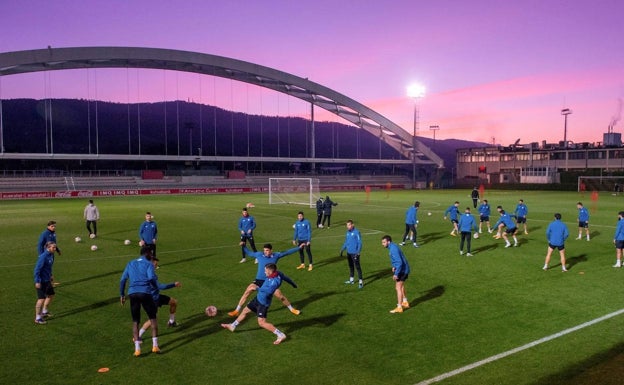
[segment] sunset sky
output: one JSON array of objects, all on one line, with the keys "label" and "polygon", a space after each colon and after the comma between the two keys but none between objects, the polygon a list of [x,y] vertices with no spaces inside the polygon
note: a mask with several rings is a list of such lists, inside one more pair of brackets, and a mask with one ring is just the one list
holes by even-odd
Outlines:
[{"label": "sunset sky", "polygon": [[[615,123],[614,132],[622,133],[624,124],[620,121],[624,91],[624,0],[543,0],[507,1],[486,0],[314,1],[207,1],[85,0],[31,1],[3,0],[0,15],[0,52],[59,47],[98,46],[133,46],[187,50],[229,57],[264,65],[314,81],[359,101],[412,132],[415,101],[407,97],[407,86],[416,82],[426,87],[426,95],[418,101],[420,136],[433,137],[430,125],[440,126],[435,139],[455,138],[507,145],[520,138],[522,143],[563,140],[564,123],[562,108],[573,110],[568,117],[568,139],[577,142],[600,142],[610,123]],[[267,90],[191,74],[164,73],[152,70],[84,70],[55,73],[8,76],[0,80],[0,99],[22,97],[71,97],[121,101],[192,100],[249,113],[307,115],[306,106]],[[321,113],[316,119],[330,119]]]}]

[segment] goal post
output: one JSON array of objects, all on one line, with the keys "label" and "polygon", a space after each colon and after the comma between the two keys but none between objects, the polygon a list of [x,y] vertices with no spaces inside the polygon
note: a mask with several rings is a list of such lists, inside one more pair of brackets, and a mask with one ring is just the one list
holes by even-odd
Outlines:
[{"label": "goal post", "polygon": [[315,178],[269,178],[269,204],[293,204],[306,205],[313,209],[319,197],[320,197],[319,180]]},{"label": "goal post", "polygon": [[624,176],[578,176],[577,191],[582,192],[589,191],[610,192],[614,195],[620,195],[624,189]]}]

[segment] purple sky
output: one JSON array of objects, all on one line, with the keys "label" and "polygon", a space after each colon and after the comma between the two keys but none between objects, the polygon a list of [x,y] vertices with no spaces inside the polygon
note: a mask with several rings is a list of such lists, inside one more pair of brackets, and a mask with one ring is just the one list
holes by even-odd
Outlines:
[{"label": "purple sky", "polygon": [[[534,0],[516,1],[476,0],[402,1],[318,0],[311,2],[287,1],[221,1],[187,0],[178,2],[137,0],[73,1],[4,1],[0,17],[0,52],[57,47],[90,46],[140,46],[194,51],[240,59],[308,78],[365,104],[411,132],[413,125],[414,101],[406,96],[406,86],[417,81],[426,87],[426,95],[418,102],[420,115],[419,135],[432,137],[431,124],[440,126],[435,139],[455,138],[508,145],[520,137],[521,143],[563,140],[564,120],[560,109],[569,108],[574,112],[568,116],[568,139],[577,142],[600,142],[611,121],[619,121],[624,88],[624,0]],[[162,71],[160,70],[85,70],[10,76],[0,80],[0,98],[20,97],[84,97],[125,102],[185,99],[250,113],[308,116],[307,105],[267,90],[197,75]],[[624,122],[617,122],[613,131],[622,133]],[[317,120],[331,119],[317,110]]]}]

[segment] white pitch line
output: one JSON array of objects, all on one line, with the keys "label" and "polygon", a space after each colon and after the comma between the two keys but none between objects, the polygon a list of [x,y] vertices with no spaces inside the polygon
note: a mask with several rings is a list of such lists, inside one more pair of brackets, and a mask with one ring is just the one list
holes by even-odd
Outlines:
[{"label": "white pitch line", "polygon": [[496,355],[487,358],[465,366],[418,383],[415,385],[426,385],[441,381],[451,377],[484,365],[522,351],[563,336],[614,317],[624,313],[624,309],[619,310],[606,315],[551,335],[524,345]]}]

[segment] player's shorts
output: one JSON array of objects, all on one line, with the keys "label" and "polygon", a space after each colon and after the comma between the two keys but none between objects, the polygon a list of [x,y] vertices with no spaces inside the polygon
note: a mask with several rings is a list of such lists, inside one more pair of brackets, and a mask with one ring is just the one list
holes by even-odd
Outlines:
[{"label": "player's shorts", "polygon": [[253,240],[253,235],[251,234],[241,234],[240,239],[241,242],[246,242],[248,240]]},{"label": "player's shorts", "polygon": [[482,216],[484,215],[480,216],[480,222],[489,222],[490,218],[489,220],[489,216]]},{"label": "player's shorts", "polygon": [[589,223],[587,222],[589,221],[579,221],[578,223],[578,227],[581,228],[588,228]]},{"label": "player's shorts", "polygon": [[616,240],[615,243],[615,248],[618,249],[624,249],[624,240]]},{"label": "player's shorts", "polygon": [[565,246],[563,245],[556,246],[549,243],[549,245],[548,243],[549,248],[554,249],[556,249],[560,251],[565,249]]},{"label": "player's shorts", "polygon": [[409,275],[410,274],[406,274],[402,273],[398,275],[397,276],[397,282],[403,282],[407,280]]},{"label": "player's shorts", "polygon": [[458,224],[458,220],[456,219],[451,219],[451,222],[457,224]]},{"label": "player's shorts", "polygon": [[509,228],[505,230],[505,233],[508,234],[512,234],[512,235],[516,233],[517,231],[517,227],[512,227],[514,228]]},{"label": "player's shorts", "polygon": [[40,284],[40,288],[36,289],[37,293],[37,298],[40,299],[44,299],[47,297],[55,295],[55,293],[52,282],[48,281],[46,282],[41,282]]},{"label": "player's shorts", "polygon": [[354,262],[359,264],[360,254],[352,253],[354,254],[348,253],[347,254],[347,258],[352,260]]},{"label": "player's shorts", "polygon": [[526,217],[522,217],[518,216],[516,219],[516,223],[520,224],[525,223],[526,223]]},{"label": "player's shorts", "polygon": [[161,294],[156,302],[156,306],[159,307],[166,306],[164,305],[169,305],[169,303],[171,299],[169,296]]},{"label": "player's shorts", "polygon": [[251,282],[256,285],[258,288],[262,286],[262,284],[266,281],[262,279],[255,279],[255,280]]},{"label": "player's shorts", "polygon": [[257,301],[257,298],[254,298],[247,306],[250,310],[257,314],[258,319],[259,318],[267,318],[268,308],[267,306],[263,305]]},{"label": "player's shorts", "polygon": [[157,312],[157,307],[155,302],[151,294],[143,293],[134,293],[129,295],[130,299],[131,310],[131,314],[133,322],[140,323],[140,312],[142,306],[145,311],[149,319],[155,319]]}]

